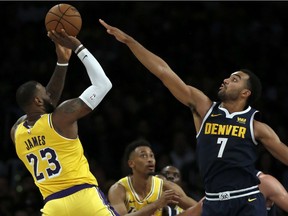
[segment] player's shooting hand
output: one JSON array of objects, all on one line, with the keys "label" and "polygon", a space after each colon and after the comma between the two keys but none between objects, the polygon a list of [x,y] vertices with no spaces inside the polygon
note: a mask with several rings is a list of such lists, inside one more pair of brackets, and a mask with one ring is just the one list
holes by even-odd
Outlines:
[{"label": "player's shooting hand", "polygon": [[60,45],[65,47],[69,49],[75,50],[81,43],[77,38],[73,36],[69,36],[65,31],[64,29],[61,29],[61,32],[57,32],[53,30],[52,31],[48,31],[48,37],[56,44],[60,44]]},{"label": "player's shooting hand", "polygon": [[131,41],[132,38],[128,35],[119,29],[110,25],[109,25],[104,21],[101,19],[99,19],[99,22],[107,29],[107,33],[111,34],[112,35],[119,41],[126,44],[127,43],[130,41]]},{"label": "player's shooting hand", "polygon": [[55,43],[57,58],[58,58],[57,62],[60,63],[68,63],[72,53],[72,50],[69,48],[64,47],[57,43]]}]

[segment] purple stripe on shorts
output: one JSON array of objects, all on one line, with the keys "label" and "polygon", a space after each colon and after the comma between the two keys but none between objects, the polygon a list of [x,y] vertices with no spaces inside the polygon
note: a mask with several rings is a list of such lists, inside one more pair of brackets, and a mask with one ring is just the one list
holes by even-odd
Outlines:
[{"label": "purple stripe on shorts", "polygon": [[63,190],[50,195],[45,198],[44,203],[45,204],[49,201],[51,200],[60,198],[68,196],[83,189],[87,188],[96,187],[95,185],[87,184],[80,184],[82,185],[77,185]]},{"label": "purple stripe on shorts", "polygon": [[116,211],[110,204],[107,199],[105,195],[98,186],[97,188],[96,188],[100,196],[100,197],[105,205],[106,205],[111,213],[112,216],[119,216],[121,215],[117,212]]}]

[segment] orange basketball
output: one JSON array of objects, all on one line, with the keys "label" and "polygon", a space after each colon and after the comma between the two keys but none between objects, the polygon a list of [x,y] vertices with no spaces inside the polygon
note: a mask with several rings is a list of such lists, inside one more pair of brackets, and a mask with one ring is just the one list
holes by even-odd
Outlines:
[{"label": "orange basketball", "polygon": [[47,13],[45,19],[45,24],[47,31],[51,30],[55,30],[55,31],[60,33],[61,29],[65,29],[66,33],[69,35],[74,36],[78,35],[78,34],[81,29],[82,23],[82,19],[80,14],[76,8],[71,5],[67,4],[60,4],[53,6]]}]

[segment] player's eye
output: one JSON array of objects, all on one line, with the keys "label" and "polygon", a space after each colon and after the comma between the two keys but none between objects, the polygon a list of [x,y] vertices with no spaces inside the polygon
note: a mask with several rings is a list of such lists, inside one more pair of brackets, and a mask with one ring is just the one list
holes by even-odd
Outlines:
[{"label": "player's eye", "polygon": [[143,158],[147,158],[148,157],[147,154],[141,154],[140,157]]}]

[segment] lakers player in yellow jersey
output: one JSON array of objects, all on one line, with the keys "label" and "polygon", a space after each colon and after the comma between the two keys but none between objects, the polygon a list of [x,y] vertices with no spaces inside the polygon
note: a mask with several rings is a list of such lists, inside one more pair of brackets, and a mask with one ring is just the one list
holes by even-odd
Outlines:
[{"label": "lakers player in yellow jersey", "polygon": [[[133,187],[132,180],[131,176],[127,176],[117,181],[125,188],[126,192],[126,200],[125,205],[127,210],[128,208],[128,213],[130,213],[138,210],[151,203],[152,203],[161,198],[162,189],[163,185],[163,180],[159,178],[152,176],[151,179],[151,186],[150,190],[143,200],[140,196],[139,196]],[[161,216],[162,209],[158,208],[153,214],[153,215],[157,216]]]},{"label": "lakers player in yellow jersey", "polygon": [[[73,216],[110,216],[117,215],[109,205],[98,186],[96,178],[90,173],[88,162],[84,155],[82,145],[78,137],[78,131],[77,120],[85,116],[94,110],[111,88],[112,84],[95,58],[81,43],[76,37],[68,36],[63,29],[61,33],[52,32],[48,32],[48,36],[55,43],[58,60],[55,70],[47,86],[46,87],[35,81],[29,81],[21,85],[16,92],[16,99],[18,104],[26,114],[17,121],[11,130],[11,137],[15,145],[17,155],[23,162],[31,174],[43,197],[45,205],[41,211],[43,216],[64,216],[68,215]],[[63,89],[65,80],[68,63],[72,53],[73,50],[85,66],[92,85],[85,90],[80,96],[66,101],[57,106],[59,100]]]},{"label": "lakers player in yellow jersey", "polygon": [[125,158],[128,162],[128,165],[132,172],[131,174],[121,179],[113,185],[111,187],[108,192],[108,198],[111,204],[120,215],[139,216],[149,216],[153,215],[158,216],[162,216],[162,208],[170,204],[176,204],[185,209],[190,207],[196,204],[196,201],[186,195],[184,191],[176,184],[172,182],[163,180],[157,177],[153,176],[155,173],[155,159],[154,154],[148,141],[143,139],[136,140],[127,146],[125,152]]}]

